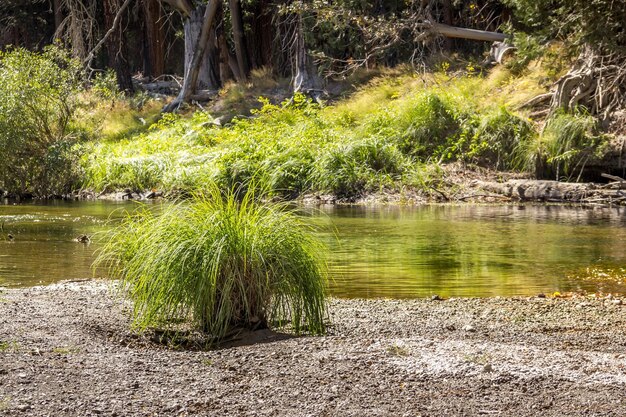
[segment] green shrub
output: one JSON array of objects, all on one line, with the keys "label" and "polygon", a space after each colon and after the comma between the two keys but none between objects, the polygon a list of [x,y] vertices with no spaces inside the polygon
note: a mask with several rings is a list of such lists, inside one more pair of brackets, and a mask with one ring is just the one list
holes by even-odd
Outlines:
[{"label": "green shrub", "polygon": [[[505,66],[515,75],[520,75],[525,70],[526,70],[530,62],[540,57],[544,51],[545,48],[540,44],[537,38],[522,32],[514,32],[513,45],[516,49],[511,59],[509,59],[505,62]],[[510,33],[513,30],[509,30]]]},{"label": "green shrub", "polygon": [[52,194],[62,194],[71,191],[77,179],[77,171],[80,147],[75,146],[81,136],[76,132],[71,132],[78,103],[77,94],[81,81],[78,63],[70,58],[60,49],[49,47],[39,54],[22,49],[14,49],[7,52],[0,52],[0,135],[0,186],[16,194],[33,194],[40,197]]},{"label": "green shrub", "polygon": [[91,90],[100,98],[112,102],[124,99],[124,93],[120,90],[118,86],[116,73],[112,68],[100,73],[97,73],[91,82]]},{"label": "green shrub", "polygon": [[409,99],[400,101],[391,106],[376,113],[366,124],[365,128],[368,133],[396,142],[399,150],[406,155],[423,160],[431,157],[436,153],[442,153],[447,143],[448,139],[458,133],[460,125],[460,112],[452,102],[437,92],[425,92]]},{"label": "green shrub", "polygon": [[471,139],[466,154],[472,161],[481,165],[504,170],[518,168],[514,157],[516,149],[522,144],[530,140],[535,133],[531,122],[512,113],[504,107],[500,106],[485,114],[476,117],[473,124],[470,128]]},{"label": "green shrub", "polygon": [[356,197],[366,191],[373,191],[386,185],[392,186],[395,181],[400,179],[407,163],[406,159],[394,144],[375,138],[370,138],[360,142],[340,145],[330,148],[325,155],[320,156],[314,178],[314,184],[318,189],[331,192],[340,197]]},{"label": "green shrub", "polygon": [[233,327],[253,327],[266,324],[290,322],[297,333],[306,328],[311,333],[322,333],[324,329],[326,268],[321,256],[321,247],[312,237],[309,228],[283,206],[258,203],[259,197],[251,186],[243,197],[237,192],[222,194],[216,184],[209,184],[205,194],[197,194],[189,201],[168,205],[157,215],[147,209],[131,215],[112,233],[97,262],[108,267],[112,277],[120,278],[128,295],[134,302],[135,323],[140,329],[189,317],[200,329],[218,338],[222,337]]}]

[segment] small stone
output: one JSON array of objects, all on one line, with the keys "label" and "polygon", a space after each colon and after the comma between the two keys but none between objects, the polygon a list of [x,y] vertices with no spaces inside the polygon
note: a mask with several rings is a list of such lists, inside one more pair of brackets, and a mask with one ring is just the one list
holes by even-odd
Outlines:
[{"label": "small stone", "polygon": [[434,301],[440,301],[444,300],[437,294],[435,294],[431,296],[431,300]]},{"label": "small stone", "polygon": [[623,303],[624,302],[620,299],[614,299],[613,301],[612,299],[612,304],[615,305],[622,305]]},{"label": "small stone", "polygon": [[537,298],[546,298],[546,295],[543,293],[539,293],[537,296]]},{"label": "small stone", "polygon": [[483,372],[488,373],[493,372],[493,366],[490,364],[485,364],[483,368]]},{"label": "small stone", "polygon": [[476,328],[471,325],[466,325],[464,326],[463,326],[462,330],[466,332],[475,332]]}]

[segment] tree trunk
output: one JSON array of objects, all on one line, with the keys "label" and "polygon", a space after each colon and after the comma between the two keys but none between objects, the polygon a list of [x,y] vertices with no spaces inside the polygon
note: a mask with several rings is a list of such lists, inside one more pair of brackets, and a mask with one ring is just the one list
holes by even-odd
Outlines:
[{"label": "tree trunk", "polygon": [[268,67],[272,67],[273,46],[273,42],[275,35],[275,29],[272,20],[272,15],[273,11],[272,5],[269,0],[258,0],[252,13],[253,17],[245,23],[251,27],[251,36],[246,36],[246,44],[248,48],[248,55],[251,68]]},{"label": "tree trunk", "polygon": [[[200,6],[192,11],[190,18],[186,21],[184,26],[185,42],[185,57],[184,66],[186,76],[196,53],[197,46],[203,31],[206,17],[207,6]],[[194,89],[215,89],[219,88],[219,75],[215,72],[214,58],[211,54],[215,52],[215,48],[210,46],[212,36],[210,35],[215,32],[209,28],[207,40],[202,40],[204,51],[198,72],[197,79],[197,83]],[[215,0],[211,4],[220,2]]]},{"label": "tree trunk", "polygon": [[[127,51],[126,40],[122,30],[123,24],[119,24],[111,33],[106,42],[106,47],[109,66],[115,70],[117,78],[118,86],[120,90],[130,94],[134,91],[130,68],[127,58]],[[113,27],[115,18],[121,7],[119,0],[103,0],[104,10],[105,24],[107,28]]]},{"label": "tree trunk", "polygon": [[164,33],[162,29],[162,20],[163,14],[159,0],[144,0],[143,4],[144,8],[145,28],[145,44],[146,58],[144,68],[144,75],[152,77],[158,77],[164,73],[164,54],[165,46]]},{"label": "tree trunk", "polygon": [[[453,8],[451,0],[443,0],[443,20],[446,25],[453,26]],[[444,41],[444,48],[449,51],[452,49],[453,43],[451,38],[446,37]]]},{"label": "tree trunk", "polygon": [[[230,80],[232,80],[234,75],[230,67],[230,55],[228,45],[226,39],[223,25],[217,25],[215,32],[216,34],[216,39],[219,56],[219,75],[221,83],[223,84]],[[223,21],[224,11],[222,3],[220,1],[218,8],[216,21]]]},{"label": "tree trunk", "polygon": [[295,48],[294,54],[293,54],[295,62],[295,74],[293,78],[293,89],[294,93],[299,92],[310,94],[320,90],[320,86],[319,79],[315,73],[313,64],[306,50],[304,34],[303,18],[300,13],[297,17],[297,24]]},{"label": "tree trunk", "polygon": [[229,0],[229,4],[231,16],[231,23],[233,31],[233,36],[240,78],[239,81],[245,81],[249,72],[249,65],[245,40],[244,33],[242,15],[240,0]]},{"label": "tree trunk", "polygon": [[61,0],[54,0],[53,3],[53,7],[55,26],[55,32],[57,31],[63,22],[64,18],[62,7]]},{"label": "tree trunk", "polygon": [[[200,71],[203,67],[203,63],[205,58],[205,53],[210,39],[211,31],[215,18],[218,7],[219,0],[211,0],[207,7],[203,7],[204,11],[201,28],[198,35],[197,29],[189,31],[185,30],[185,76],[182,88],[177,98],[163,108],[163,112],[171,112],[177,110],[181,103],[188,101],[197,88],[200,76]],[[185,27],[192,28],[191,21],[199,8],[192,12],[192,14],[185,24]],[[194,43],[192,49],[190,42],[192,40],[187,38],[194,34]]]}]

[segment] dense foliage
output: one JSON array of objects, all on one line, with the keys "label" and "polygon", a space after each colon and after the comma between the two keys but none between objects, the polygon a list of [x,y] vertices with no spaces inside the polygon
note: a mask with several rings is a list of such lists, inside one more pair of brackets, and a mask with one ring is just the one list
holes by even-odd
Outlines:
[{"label": "dense foliage", "polygon": [[561,1],[547,0],[505,0],[503,1],[513,7],[516,17],[524,30],[537,36],[541,36],[544,42],[552,39],[567,40],[577,45],[585,44],[596,45],[621,53],[626,45],[626,28],[623,24],[626,20],[626,3],[622,1],[606,0],[565,0]]},{"label": "dense foliage", "polygon": [[[411,77],[380,78],[348,100],[329,106],[321,106],[300,94],[277,106],[263,99],[263,107],[250,119],[236,119],[226,127],[217,126],[208,113],[200,111],[189,118],[169,114],[145,133],[130,140],[104,142],[93,146],[83,161],[89,186],[99,191],[131,187],[138,190],[156,188],[175,193],[188,193],[201,188],[208,179],[227,189],[262,176],[274,193],[291,198],[308,191],[325,192],[349,198],[383,190],[395,191],[406,188],[428,189],[432,169],[427,165],[453,161],[461,161],[502,169],[537,169],[539,176],[566,178],[580,173],[579,157],[587,160],[603,139],[589,126],[588,117],[556,113],[542,134],[529,119],[513,111],[507,101],[519,94],[518,102],[533,94],[532,90],[520,93],[514,81],[502,70],[487,78],[478,76],[454,77],[439,73],[426,87],[419,87],[425,81]],[[576,139],[563,146],[547,145],[557,140],[554,132],[565,117],[577,134]]]},{"label": "dense foliage", "polygon": [[207,191],[182,204],[167,205],[158,216],[146,208],[129,216],[126,221],[112,232],[108,243],[100,255],[99,263],[109,267],[112,276],[121,278],[123,287],[134,302],[135,324],[141,328],[171,323],[176,320],[190,319],[202,330],[219,339],[235,327],[257,328],[261,326],[291,324],[295,332],[306,331],[317,334],[324,333],[326,269],[321,246],[314,240],[307,225],[281,205],[261,203],[253,187],[242,196],[238,189],[223,193],[215,184],[206,186]]},{"label": "dense foliage", "polygon": [[77,105],[77,96],[81,83],[79,65],[60,50],[50,47],[40,54],[18,48],[0,54],[0,138],[0,187],[18,194],[32,194],[38,196],[45,196],[51,194],[61,194],[71,191],[77,180],[78,158],[75,147],[79,137],[72,130],[72,125],[75,121]]}]

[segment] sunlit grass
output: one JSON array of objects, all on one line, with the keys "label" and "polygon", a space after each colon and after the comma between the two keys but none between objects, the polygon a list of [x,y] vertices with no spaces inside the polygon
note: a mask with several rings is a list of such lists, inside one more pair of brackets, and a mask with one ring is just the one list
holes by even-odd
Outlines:
[{"label": "sunlit grass", "polygon": [[204,184],[205,192],[196,194],[183,204],[170,204],[158,215],[145,208],[132,214],[112,232],[98,259],[98,264],[108,267],[111,277],[120,278],[125,292],[134,302],[134,324],[141,329],[182,319],[190,319],[196,326],[214,337],[221,338],[234,327],[254,328],[259,326],[290,323],[297,334],[304,330],[317,334],[325,331],[325,291],[327,276],[322,247],[312,236],[309,226],[293,214],[283,205],[259,203],[261,196],[251,186],[243,196],[238,190],[223,193],[216,184]]},{"label": "sunlit grass", "polygon": [[514,152],[519,165],[530,171],[534,169],[538,177],[551,177],[557,180],[570,180],[581,172],[586,162],[601,145],[605,142],[607,138],[596,133],[596,120],[592,117],[583,113],[570,114],[562,112],[556,112],[547,121],[542,132],[531,136],[525,141],[520,141]]},{"label": "sunlit grass", "polygon": [[[550,77],[544,64],[531,64],[523,76],[515,76],[503,66],[489,71],[453,72],[442,64],[442,71],[429,74],[415,74],[406,68],[389,72],[381,71],[363,87],[347,98],[331,105],[320,105],[302,96],[282,103],[261,99],[252,118],[238,118],[220,127],[211,114],[199,111],[188,117],[168,116],[143,133],[120,140],[116,136],[92,145],[82,163],[86,176],[86,186],[98,191],[129,187],[139,189],[159,188],[172,194],[187,194],[201,188],[206,181],[214,181],[224,188],[231,188],[260,177],[266,181],[272,193],[292,198],[307,192],[329,192],[352,199],[376,190],[399,190],[408,187],[421,187],[430,181],[422,181],[423,164],[438,164],[453,161],[462,161],[499,169],[518,169],[549,176],[571,170],[578,161],[571,160],[571,150],[589,142],[565,143],[552,133],[552,121],[541,136],[538,127],[518,105],[531,97],[546,90],[544,84]],[[248,85],[226,85],[221,93],[224,106],[240,106],[239,101],[249,102],[252,95],[281,84],[264,69],[251,74]]]}]

